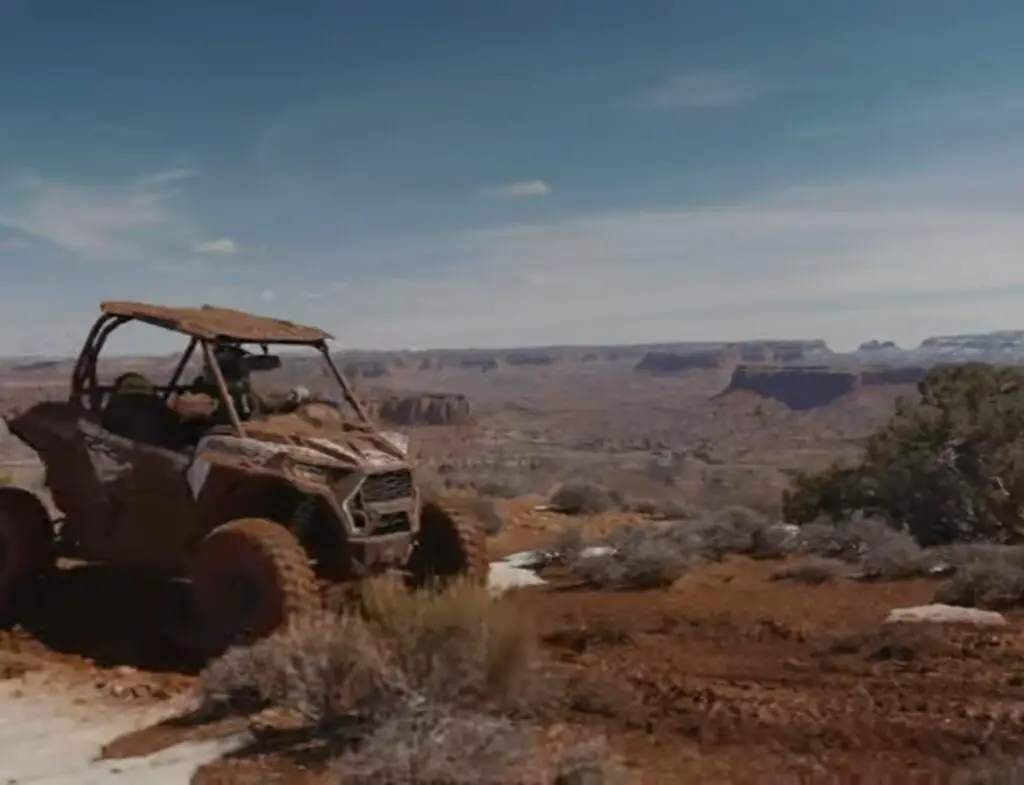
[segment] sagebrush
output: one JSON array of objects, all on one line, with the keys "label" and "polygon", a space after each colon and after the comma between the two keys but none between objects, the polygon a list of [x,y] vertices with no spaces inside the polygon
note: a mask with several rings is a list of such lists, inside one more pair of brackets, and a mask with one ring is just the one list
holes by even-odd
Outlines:
[{"label": "sagebrush", "polygon": [[791,522],[804,524],[825,516],[839,521],[857,512],[880,518],[896,528],[905,527],[919,544],[928,546],[954,542],[983,541],[1005,543],[1024,541],[1024,377],[1018,368],[975,363],[932,368],[919,384],[919,399],[899,401],[889,422],[868,438],[861,460],[853,466],[836,464],[826,470],[797,476],[783,500],[784,516]]}]

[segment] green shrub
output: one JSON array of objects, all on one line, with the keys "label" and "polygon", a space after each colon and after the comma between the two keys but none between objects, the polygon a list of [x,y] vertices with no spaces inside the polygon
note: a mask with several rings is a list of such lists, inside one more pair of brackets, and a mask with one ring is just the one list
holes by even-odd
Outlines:
[{"label": "green shrub", "polygon": [[869,437],[860,463],[851,467],[835,464],[824,471],[797,476],[782,499],[785,519],[802,525],[824,517],[839,520],[857,512],[881,518],[889,525],[906,529],[923,546],[966,541],[1016,542],[1024,540],[1024,433],[1024,377],[1019,369],[977,363],[933,368],[918,385],[919,401],[900,400],[889,422]]}]

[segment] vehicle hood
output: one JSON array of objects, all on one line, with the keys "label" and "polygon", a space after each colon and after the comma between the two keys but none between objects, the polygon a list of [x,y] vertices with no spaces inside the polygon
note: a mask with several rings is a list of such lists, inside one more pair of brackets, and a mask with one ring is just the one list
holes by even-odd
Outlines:
[{"label": "vehicle hood", "polygon": [[245,424],[246,436],[210,435],[199,446],[204,451],[243,453],[249,462],[268,464],[288,458],[306,463],[328,467],[375,471],[407,467],[407,438],[402,434],[351,427],[339,422],[330,424],[318,423],[312,425],[291,414]]}]

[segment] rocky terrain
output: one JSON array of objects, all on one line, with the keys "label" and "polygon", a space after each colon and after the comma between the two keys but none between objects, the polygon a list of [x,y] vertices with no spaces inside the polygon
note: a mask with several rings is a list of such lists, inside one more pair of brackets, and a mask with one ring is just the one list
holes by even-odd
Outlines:
[{"label": "rocky terrain", "polygon": [[[496,351],[361,353],[338,357],[376,416],[406,430],[428,481],[491,505],[490,557],[513,573],[527,563],[533,584],[510,593],[517,614],[494,630],[514,630],[502,667],[528,652],[546,680],[540,697],[516,708],[512,730],[527,729],[536,785],[586,781],[555,778],[565,756],[624,767],[634,782],[763,782],[778,777],[847,781],[954,781],[976,766],[1005,777],[1005,758],[1024,751],[1020,660],[1024,657],[1023,610],[1005,608],[997,624],[887,621],[892,610],[930,603],[941,593],[954,566],[898,540],[840,557],[827,549],[757,550],[787,528],[778,524],[780,494],[794,474],[853,454],[932,363],[992,351],[1006,357],[1013,341],[1003,335],[934,340],[926,361],[882,343],[864,345],[856,355],[837,355],[816,341],[609,347],[547,347]],[[112,782],[135,773],[169,785],[332,784],[342,780],[320,736],[294,735],[271,716],[209,720],[187,715],[201,689],[201,662],[184,646],[190,621],[187,587],[68,562],[17,618],[0,624],[0,686],[7,715],[0,714],[0,771],[15,781]],[[657,532],[681,519],[725,533],[714,549],[682,554],[669,580],[629,588],[615,555],[587,563],[578,549],[622,532]],[[65,395],[70,361],[37,357],[10,361],[0,369],[0,409]],[[284,368],[259,379],[274,389],[299,384],[327,393],[330,380],[310,358],[285,356]],[[553,487],[582,478],[604,488],[605,502],[577,515],[551,503]],[[42,479],[29,451],[0,429],[6,479],[39,490]],[[174,358],[112,359],[102,369],[107,379],[129,368],[166,379]],[[69,739],[64,752],[13,755],[34,733]],[[386,744],[390,759],[415,745],[413,737]],[[576,552],[576,561],[539,555]],[[490,716],[473,720],[477,728],[498,722]],[[152,726],[154,718],[187,714]]]}]

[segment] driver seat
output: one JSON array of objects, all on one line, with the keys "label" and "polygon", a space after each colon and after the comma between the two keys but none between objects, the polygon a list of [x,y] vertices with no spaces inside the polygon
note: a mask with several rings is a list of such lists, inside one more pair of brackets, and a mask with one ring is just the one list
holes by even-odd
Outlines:
[{"label": "driver seat", "polygon": [[182,441],[178,418],[158,395],[155,386],[141,374],[129,372],[118,377],[115,381],[110,396],[100,415],[100,425],[104,430],[132,441],[175,450],[181,449]]}]

